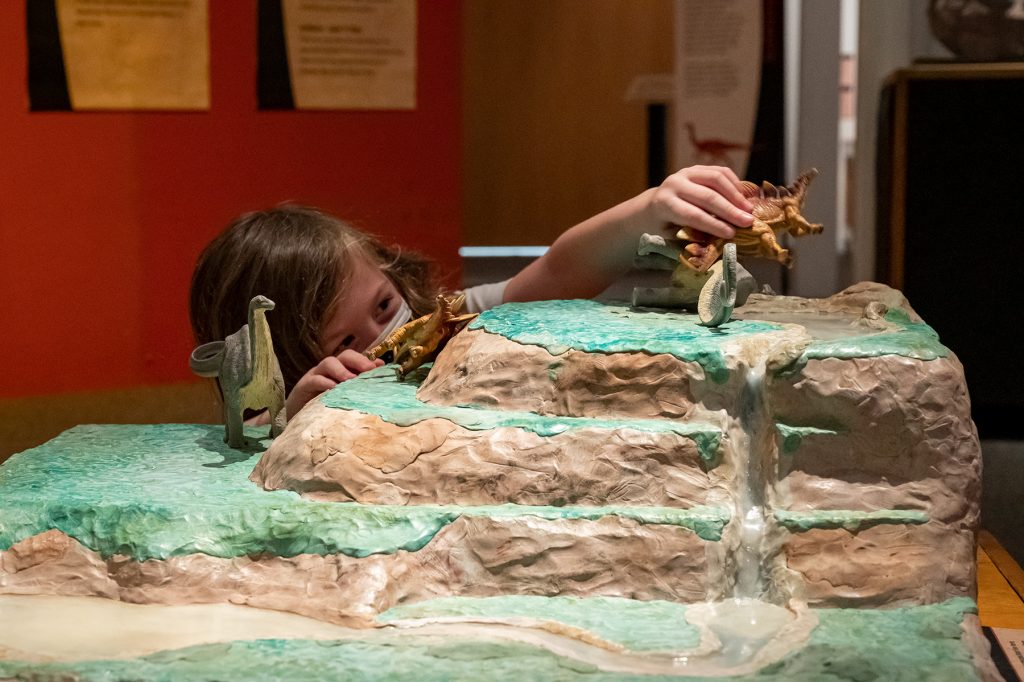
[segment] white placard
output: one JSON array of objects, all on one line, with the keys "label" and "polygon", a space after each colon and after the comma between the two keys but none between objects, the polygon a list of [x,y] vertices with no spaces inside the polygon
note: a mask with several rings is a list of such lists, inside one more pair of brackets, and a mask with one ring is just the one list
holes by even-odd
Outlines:
[{"label": "white placard", "polygon": [[997,628],[992,628],[992,631],[1000,645],[1009,662],[1011,667],[1020,679],[1024,680],[1024,630],[1017,629]]},{"label": "white placard", "polygon": [[753,140],[762,70],[762,0],[675,0],[675,108],[674,167],[679,168],[696,164],[728,166],[741,176],[746,168]]},{"label": "white placard", "polygon": [[297,109],[414,109],[416,104],[416,0],[282,0],[283,19],[294,102]]},{"label": "white placard", "polygon": [[75,110],[155,109],[160,110],[204,110],[209,108],[209,45],[207,0],[57,0],[58,21],[71,107]]}]

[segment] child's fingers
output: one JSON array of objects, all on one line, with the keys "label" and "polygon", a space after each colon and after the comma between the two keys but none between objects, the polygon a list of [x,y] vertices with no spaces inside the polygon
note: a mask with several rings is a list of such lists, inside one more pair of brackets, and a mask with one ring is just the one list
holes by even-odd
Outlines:
[{"label": "child's fingers", "polygon": [[316,375],[332,380],[336,383],[342,382],[352,378],[356,375],[337,357],[331,356],[318,363]]},{"label": "child's fingers", "polygon": [[[724,198],[734,207],[739,208],[744,215],[738,217],[747,222],[735,223],[748,226],[753,219],[748,213],[753,210],[753,205],[740,191],[740,180],[730,168],[715,168],[701,169],[693,173],[690,178],[693,182],[703,185],[711,189]],[[734,222],[735,211],[731,211],[733,215],[719,213],[720,216]]]},{"label": "child's fingers", "polygon": [[732,169],[726,166],[727,167],[718,167],[730,180],[737,187],[741,185],[741,180]]},{"label": "child's fingers", "polygon": [[[734,205],[722,194],[718,191],[718,187],[711,187],[693,182],[686,182],[680,192],[681,198],[689,201],[706,212],[733,225],[744,227],[751,225],[753,221],[753,216]],[[717,176],[723,185],[729,185],[722,176]]]},{"label": "child's fingers", "polygon": [[340,380],[336,380],[323,374],[309,374],[300,382],[301,386],[295,387],[307,396],[306,401],[311,397],[327,391],[337,386]]},{"label": "child's fingers", "polygon": [[753,210],[753,206],[742,194],[737,176],[727,167],[695,166],[680,171],[667,178],[654,196],[662,219],[706,233],[714,237],[731,238],[735,235],[734,226],[749,227],[755,218],[747,210]]},{"label": "child's fingers", "polygon": [[351,350],[345,350],[335,358],[349,371],[358,374],[380,366],[384,364],[380,359],[372,360],[361,353]]},{"label": "child's fingers", "polygon": [[739,190],[732,186],[723,175],[717,173],[712,175],[698,176],[695,180],[685,177],[680,183],[677,192],[678,197],[711,214],[735,225],[745,227],[754,222],[754,216],[738,207],[721,193],[726,188],[732,189],[734,195],[739,196]]},{"label": "child's fingers", "polygon": [[689,227],[719,237],[728,239],[736,235],[733,227],[708,212],[677,195],[669,195],[662,198],[662,204],[666,211],[665,220],[676,225]]}]

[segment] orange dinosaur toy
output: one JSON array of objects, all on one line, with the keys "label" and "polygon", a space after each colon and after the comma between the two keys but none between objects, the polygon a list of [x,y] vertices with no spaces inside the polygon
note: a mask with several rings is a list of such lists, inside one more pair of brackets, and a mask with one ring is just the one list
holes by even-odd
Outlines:
[{"label": "orange dinosaur toy", "polygon": [[438,294],[436,298],[435,311],[410,322],[391,333],[383,342],[365,352],[366,357],[373,359],[382,358],[398,365],[398,374],[400,378],[434,357],[452,337],[464,328],[477,314],[461,314],[465,301],[465,294],[454,295]]},{"label": "orange dinosaur toy", "polygon": [[777,233],[786,232],[796,237],[820,233],[823,225],[809,223],[801,214],[808,185],[818,172],[815,168],[804,172],[789,186],[777,187],[766,181],[760,186],[746,181],[742,182],[742,192],[754,206],[753,212],[754,221],[750,228],[736,228],[734,238],[727,240],[713,237],[685,226],[677,232],[677,238],[687,241],[679,260],[698,272],[706,272],[721,256],[724,244],[728,241],[736,244],[738,255],[771,258],[787,266],[791,265],[792,259],[788,250],[781,247],[777,240]]}]

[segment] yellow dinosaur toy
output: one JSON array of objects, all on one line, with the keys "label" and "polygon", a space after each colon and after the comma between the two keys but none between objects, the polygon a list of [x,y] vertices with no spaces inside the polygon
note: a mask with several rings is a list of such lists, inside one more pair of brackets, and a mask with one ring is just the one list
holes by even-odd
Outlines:
[{"label": "yellow dinosaur toy", "polygon": [[477,314],[460,314],[465,302],[465,294],[455,295],[438,294],[434,311],[429,314],[414,320],[396,330],[381,343],[365,352],[366,357],[373,359],[381,358],[398,365],[398,375],[402,377],[432,358],[443,348],[447,341],[460,331],[474,318]]}]

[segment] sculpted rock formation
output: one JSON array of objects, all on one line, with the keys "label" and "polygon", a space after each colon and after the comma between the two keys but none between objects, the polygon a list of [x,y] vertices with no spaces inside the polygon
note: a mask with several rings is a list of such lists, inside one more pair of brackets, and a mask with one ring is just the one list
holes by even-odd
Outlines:
[{"label": "sculpted rock formation", "polygon": [[[343,646],[322,654],[362,661],[380,629],[411,628],[384,658],[417,656],[427,632],[443,635],[452,653],[428,655],[439,677],[469,675],[466,661],[484,661],[499,680],[523,674],[515,652],[497,647],[477,651],[479,635],[547,650],[565,679],[614,679],[623,673],[745,675],[773,665],[780,679],[854,678],[869,666],[882,678],[906,668],[951,679],[997,679],[973,612],[980,451],[960,365],[896,290],[864,283],[821,300],[753,295],[719,328],[702,327],[696,316],[580,301],[512,304],[484,313],[448,343],[435,362],[400,379],[389,365],[339,385],[296,415],[259,458],[226,447],[215,427],[186,425],[79,427],[0,468],[0,612],[4,595],[76,595],[150,604],[228,603],[291,612],[359,630],[351,654]],[[659,654],[610,632],[610,622],[640,631],[666,621],[681,636]],[[275,657],[306,650],[296,641],[246,655]],[[19,672],[0,661],[0,676]],[[530,658],[539,671],[549,660]]]},{"label": "sculpted rock formation", "polygon": [[[677,317],[578,302],[580,328],[545,331],[542,319],[567,319],[564,311],[517,318],[517,310],[485,316],[453,340],[418,387],[389,381],[386,371],[340,388],[298,417],[255,468],[252,479],[265,487],[293,489],[312,498],[375,504],[501,504],[711,508],[728,517],[720,540],[708,544],[710,582],[729,595],[746,578],[753,596],[803,600],[821,606],[871,606],[933,603],[974,593],[973,538],[978,519],[979,447],[960,365],[897,292],[880,285],[859,285],[829,299],[811,300],[753,295],[721,337],[687,328],[690,344],[666,345]],[[744,551],[743,522],[751,514],[759,526],[754,548]],[[643,338],[616,336],[615,325],[628,322]],[[617,346],[594,353],[587,338]]]}]

